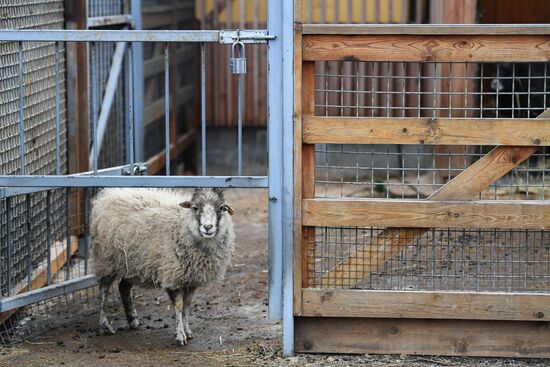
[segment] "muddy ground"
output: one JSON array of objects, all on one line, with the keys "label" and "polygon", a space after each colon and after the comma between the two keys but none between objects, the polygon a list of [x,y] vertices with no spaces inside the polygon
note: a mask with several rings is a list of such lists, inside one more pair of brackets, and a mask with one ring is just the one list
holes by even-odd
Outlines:
[{"label": "muddy ground", "polygon": [[197,292],[191,316],[191,326],[196,336],[186,347],[179,347],[173,341],[174,320],[167,297],[161,291],[135,290],[136,304],[141,323],[140,330],[128,331],[121,306],[114,302],[110,312],[119,330],[115,336],[98,336],[97,319],[97,299],[92,302],[90,312],[76,302],[54,313],[60,317],[55,319],[48,331],[10,347],[3,347],[0,351],[0,366],[194,366],[417,366],[550,366],[550,361],[541,360],[475,359],[442,357],[349,355],[301,355],[285,359],[281,354],[281,323],[267,319],[267,192],[263,190],[235,190],[227,193],[228,200],[237,212],[234,218],[236,223],[237,247],[233,263],[226,276],[225,282]]}]

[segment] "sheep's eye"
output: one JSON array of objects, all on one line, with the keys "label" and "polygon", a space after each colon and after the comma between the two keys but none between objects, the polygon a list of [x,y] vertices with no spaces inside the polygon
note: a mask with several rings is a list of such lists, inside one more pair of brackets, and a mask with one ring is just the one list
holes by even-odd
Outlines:
[{"label": "sheep's eye", "polygon": [[192,208],[194,211],[198,211],[199,208],[197,207],[199,206],[193,205]]},{"label": "sheep's eye", "polygon": [[219,207],[218,210],[220,212],[227,210],[226,209],[225,205],[223,205]]}]

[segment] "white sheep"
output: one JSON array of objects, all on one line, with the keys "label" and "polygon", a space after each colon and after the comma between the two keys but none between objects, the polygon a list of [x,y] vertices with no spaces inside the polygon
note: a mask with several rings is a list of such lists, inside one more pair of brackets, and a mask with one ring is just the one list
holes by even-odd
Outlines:
[{"label": "white sheep", "polygon": [[132,286],[161,287],[167,292],[176,312],[176,341],[183,346],[192,336],[188,320],[193,293],[197,288],[222,279],[234,251],[235,238],[231,217],[233,211],[225,202],[222,189],[196,189],[191,193],[154,189],[103,189],[94,200],[91,221],[92,250],[94,270],[99,279],[101,300],[100,317],[100,331],[114,334],[116,330],[107,320],[105,301],[112,283],[118,278],[118,286],[126,315],[130,328],[135,329],[140,325],[131,295]]}]

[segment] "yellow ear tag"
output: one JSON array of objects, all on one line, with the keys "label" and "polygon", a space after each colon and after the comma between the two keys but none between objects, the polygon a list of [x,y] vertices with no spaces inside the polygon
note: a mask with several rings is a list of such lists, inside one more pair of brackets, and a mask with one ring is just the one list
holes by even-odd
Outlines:
[{"label": "yellow ear tag", "polygon": [[231,215],[233,215],[235,212],[230,206],[226,204],[225,207],[226,211]]}]

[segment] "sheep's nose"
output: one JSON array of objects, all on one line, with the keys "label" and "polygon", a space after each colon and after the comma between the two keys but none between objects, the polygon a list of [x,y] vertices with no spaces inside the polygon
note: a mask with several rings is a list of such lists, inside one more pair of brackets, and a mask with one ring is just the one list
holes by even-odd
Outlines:
[{"label": "sheep's nose", "polygon": [[207,225],[205,225],[203,226],[205,230],[210,231],[208,230],[212,229],[213,225],[209,224]]}]

